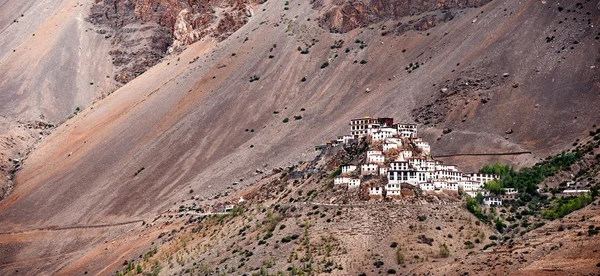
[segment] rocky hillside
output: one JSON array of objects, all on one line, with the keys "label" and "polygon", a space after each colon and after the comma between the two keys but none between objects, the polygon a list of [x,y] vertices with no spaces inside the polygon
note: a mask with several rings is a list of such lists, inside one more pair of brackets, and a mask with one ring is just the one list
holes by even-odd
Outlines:
[{"label": "rocky hillside", "polygon": [[92,8],[88,20],[99,28],[96,32],[103,35],[111,41],[112,50],[109,52],[116,70],[115,80],[124,84],[137,77],[156,64],[169,53],[179,52],[186,46],[204,38],[214,38],[218,41],[222,41],[245,24],[252,15],[252,6],[255,2],[244,0],[206,1],[183,1],[139,0],[135,1],[123,0],[98,0]]},{"label": "rocky hillside", "polygon": [[382,28],[382,35],[393,34],[398,35],[410,30],[425,31],[439,24],[453,19],[457,13],[460,13],[462,9],[482,6],[492,0],[445,0],[439,1],[433,0],[417,1],[395,0],[363,1],[334,1],[316,0],[313,4],[313,8],[326,10],[325,14],[319,19],[321,24],[333,32],[347,32],[357,28],[366,26],[388,20],[395,20],[394,24]]},{"label": "rocky hillside", "polygon": [[[147,233],[155,227],[162,231],[153,238],[152,244],[114,268],[115,275],[138,273],[173,274],[188,273],[206,275],[225,273],[232,275],[326,275],[428,274],[493,274],[502,272],[520,275],[533,275],[546,272],[591,274],[599,272],[596,236],[600,227],[594,225],[598,218],[597,200],[584,209],[555,220],[544,220],[536,206],[539,202],[506,201],[504,207],[484,209],[485,215],[481,220],[465,210],[460,194],[454,193],[425,192],[415,189],[413,195],[390,199],[359,199],[353,196],[357,192],[334,184],[330,173],[336,170],[334,165],[352,155],[353,148],[341,149],[316,160],[264,173],[261,180],[245,190],[239,191],[207,201],[193,195],[153,220],[143,231]],[[583,164],[600,164],[592,158],[585,156],[569,169],[578,175],[589,172],[591,168],[580,169]],[[218,210],[213,202],[236,205],[231,211],[208,215],[209,210]],[[578,150],[598,143],[590,139]],[[600,179],[596,170],[589,176],[595,182]],[[240,195],[244,197],[244,202],[237,202]]]},{"label": "rocky hillside", "polygon": [[[246,187],[260,177],[256,170],[266,171],[312,159],[315,145],[348,131],[347,119],[368,115],[393,117],[400,121],[421,123],[421,135],[447,163],[455,163],[468,171],[499,160],[521,167],[570,148],[577,139],[583,139],[600,119],[597,101],[600,96],[598,39],[600,19],[597,0],[576,2],[497,0],[488,2],[456,1],[445,9],[424,6],[432,1],[410,1],[411,8],[395,14],[375,3],[364,3],[366,19],[331,20],[329,14],[339,8],[360,4],[271,0],[261,3],[197,3],[193,1],[108,1],[95,3],[66,0],[53,2],[31,1],[31,6],[8,1],[13,21],[1,21],[4,39],[0,42],[0,115],[8,119],[7,132],[18,124],[43,120],[54,125],[71,116],[40,143],[19,166],[11,195],[0,203],[0,245],[2,274],[26,271],[36,275],[35,269],[67,274],[89,270],[109,275],[129,257],[149,248],[162,229],[141,227],[190,196],[190,190],[205,200],[236,187]],[[241,13],[231,21],[241,25],[212,32],[233,8]],[[189,41],[175,31],[180,14],[189,25],[205,26],[190,29]],[[125,69],[123,76],[139,76],[116,90],[115,73]],[[414,25],[422,16],[436,17],[425,27]],[[167,55],[168,49],[194,41],[182,51]],[[210,6],[216,11],[211,20],[204,17]],[[405,24],[413,25],[402,32],[392,31]],[[1,158],[16,158],[20,148]],[[128,54],[117,57],[109,53],[117,50]],[[133,53],[150,58],[139,62]],[[146,63],[163,54],[163,60]],[[122,57],[122,65],[113,66]],[[465,158],[471,152],[479,155]]]}]

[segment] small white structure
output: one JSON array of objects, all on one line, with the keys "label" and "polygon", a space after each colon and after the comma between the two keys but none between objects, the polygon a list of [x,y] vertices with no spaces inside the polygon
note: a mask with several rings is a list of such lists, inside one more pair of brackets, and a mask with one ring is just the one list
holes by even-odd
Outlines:
[{"label": "small white structure", "polygon": [[365,136],[369,133],[373,131],[373,129],[378,129],[380,125],[378,120],[376,118],[372,118],[368,116],[363,117],[365,118],[356,119],[352,119],[350,122],[351,135],[360,137]]},{"label": "small white structure", "polygon": [[424,191],[433,191],[435,188],[433,183],[431,182],[423,182],[419,184],[420,189]]},{"label": "small white structure", "polygon": [[361,183],[361,180],[357,178],[353,178],[351,179],[350,179],[348,184],[348,188],[351,189],[359,188]]},{"label": "small white structure", "polygon": [[369,190],[369,194],[371,195],[378,196],[382,196],[383,192],[383,189],[380,187],[370,187]]},{"label": "small white structure", "polygon": [[436,179],[446,179],[454,181],[461,181],[463,177],[463,173],[458,171],[446,170],[437,170],[433,173],[432,177]]},{"label": "small white structure", "polygon": [[409,163],[405,161],[396,161],[390,163],[390,169],[388,170],[393,171],[408,170],[409,168]]},{"label": "small white structure", "polygon": [[379,175],[387,175],[388,169],[388,167],[383,167],[383,166],[379,168]]},{"label": "small white structure", "polygon": [[417,125],[415,124],[398,124],[396,125],[397,127],[398,133],[400,136],[409,138],[412,137],[417,137]]},{"label": "small white structure", "polygon": [[565,194],[577,194],[588,193],[591,191],[589,190],[581,190],[569,189],[567,190],[563,190],[562,193]]},{"label": "small white structure", "polygon": [[516,189],[512,188],[504,188],[505,193],[506,195],[510,195],[517,194],[517,193]]},{"label": "small white structure", "polygon": [[368,151],[367,154],[367,162],[370,163],[384,163],[385,161],[385,157],[382,151]]},{"label": "small white structure", "polygon": [[342,173],[347,174],[345,173],[349,173],[355,171],[356,171],[357,167],[358,166],[352,165],[345,165],[347,166],[342,166]]},{"label": "small white structure", "polygon": [[484,196],[484,201],[483,201],[485,205],[490,206],[501,206],[502,204],[502,200],[500,197],[496,196]]},{"label": "small white structure", "polygon": [[379,166],[376,164],[364,164],[362,165],[361,166],[361,175],[377,175],[379,172]]},{"label": "small white structure", "polygon": [[409,150],[405,150],[400,152],[398,158],[400,158],[400,156],[406,160],[412,157],[413,156],[413,152]]},{"label": "small white structure", "polygon": [[422,150],[423,153],[427,155],[430,155],[431,151],[431,149],[430,145],[426,142],[422,141],[417,141],[419,142],[415,142],[415,146],[416,145],[418,149]]},{"label": "small white structure", "polygon": [[392,132],[381,130],[383,129],[378,129],[380,130],[373,131],[371,135],[372,142],[373,141],[384,141],[386,138],[391,137],[394,135]]},{"label": "small white structure", "polygon": [[350,182],[350,178],[346,177],[345,177],[341,176],[343,177],[338,177],[334,178],[334,185],[344,185],[349,183]]},{"label": "small white structure", "polygon": [[458,183],[456,182],[447,182],[446,189],[449,190],[454,191],[458,191],[459,187]]},{"label": "small white structure", "polygon": [[474,198],[478,195],[476,194],[480,194],[481,193],[480,189],[479,191],[465,191],[466,194],[473,198]]},{"label": "small white structure", "polygon": [[463,180],[458,181],[458,185],[461,189],[467,193],[471,192],[475,192],[475,194],[480,191],[483,187],[483,185],[478,182],[469,180],[464,180],[464,176],[463,179]]},{"label": "small white structure", "polygon": [[391,149],[396,149],[400,146],[396,143],[386,142],[383,144],[383,151],[386,152],[390,150]]},{"label": "small white structure", "polygon": [[493,174],[486,174],[472,173],[474,174],[469,174],[470,180],[478,182],[482,185],[491,180],[496,179],[499,177]]},{"label": "small white structure", "polygon": [[388,196],[393,195],[400,195],[401,188],[401,184],[399,183],[392,184],[388,183],[385,187],[386,188],[386,192]]}]

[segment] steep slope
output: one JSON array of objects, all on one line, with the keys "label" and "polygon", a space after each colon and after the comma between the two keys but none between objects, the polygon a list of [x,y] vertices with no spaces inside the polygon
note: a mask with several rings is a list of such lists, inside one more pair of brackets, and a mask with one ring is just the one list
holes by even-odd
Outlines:
[{"label": "steep slope", "polygon": [[[347,119],[364,115],[389,116],[406,121],[417,120],[428,126],[423,130],[426,140],[441,154],[472,152],[486,153],[531,151],[534,155],[514,156],[506,160],[517,165],[530,164],[536,158],[563,150],[600,119],[598,108],[598,40],[593,39],[600,24],[596,3],[589,2],[559,11],[558,1],[494,1],[481,7],[454,11],[454,18],[426,31],[407,31],[400,35],[381,35],[381,30],[399,22],[392,19],[334,34],[318,25],[329,9],[301,2],[274,0],[255,6],[250,21],[222,42],[206,39],[192,45],[180,55],[168,58],[106,98],[61,125],[25,162],[17,177],[14,192],[0,204],[2,241],[0,248],[7,261],[0,265],[4,271],[35,269],[33,265],[44,262],[44,270],[54,271],[69,264],[76,264],[84,268],[92,262],[97,266],[131,252],[129,248],[114,251],[100,260],[86,260],[86,253],[103,249],[105,238],[137,236],[130,232],[106,233],[104,228],[89,231],[90,238],[83,241],[61,234],[61,250],[54,252],[39,250],[60,235],[53,232],[23,241],[29,230],[57,227],[103,225],[149,219],[189,195],[190,188],[206,198],[222,192],[235,181],[248,185],[256,169],[277,167],[312,156],[314,146],[336,135],[347,133]],[[492,78],[497,75],[504,79],[500,84],[478,91],[453,82],[460,76],[466,80]],[[457,89],[465,94],[439,95],[446,85],[449,92]],[[123,231],[139,231],[139,224],[128,224]],[[469,165],[476,167],[489,160],[481,158]],[[571,20],[559,23],[567,9]],[[429,112],[437,114],[435,122],[427,119]],[[555,35],[556,45],[545,41]],[[442,135],[444,128],[452,128],[452,132]],[[68,227],[60,233],[74,233]],[[511,127],[513,134],[504,134]]]},{"label": "steep slope", "polygon": [[21,1],[5,0],[0,2],[0,33],[2,37],[0,43],[0,109],[0,199],[4,194],[7,178],[14,165],[9,159],[21,159],[46,133],[46,124],[58,124],[74,112],[87,106],[95,99],[114,89],[114,81],[106,76],[112,75],[112,66],[108,55],[109,43],[103,37],[91,31],[92,25],[83,21],[90,8],[89,3],[68,0],[60,1]]}]

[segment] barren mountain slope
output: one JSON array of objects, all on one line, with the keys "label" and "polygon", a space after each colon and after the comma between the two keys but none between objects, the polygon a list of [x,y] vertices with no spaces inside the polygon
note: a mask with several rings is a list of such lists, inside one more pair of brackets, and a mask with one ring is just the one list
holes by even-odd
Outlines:
[{"label": "barren mountain slope", "polygon": [[[423,131],[437,153],[531,151],[539,157],[562,150],[599,121],[598,42],[594,37],[599,31],[598,2],[584,2],[582,8],[566,6],[559,12],[557,1],[494,1],[480,8],[457,10],[453,19],[427,30],[381,35],[383,27],[398,23],[385,20],[340,35],[318,26],[319,18],[328,11],[327,5],[314,10],[310,3],[274,0],[254,7],[250,21],[226,40],[217,43],[210,40],[195,43],[180,55],[168,58],[106,98],[61,125],[25,162],[17,176],[15,190],[0,206],[2,240],[0,250],[7,261],[0,266],[7,275],[14,270],[34,269],[43,262],[45,270],[55,270],[70,263],[90,263],[85,254],[104,247],[103,240],[94,235],[83,241],[61,235],[61,251],[40,251],[56,239],[55,232],[28,240],[24,240],[24,230],[60,226],[110,224],[151,218],[158,212],[189,196],[190,188],[206,197],[222,191],[236,180],[246,185],[256,169],[278,167],[314,154],[313,147],[329,138],[348,132],[347,119],[363,115],[390,116],[405,121],[429,122]],[[508,159],[514,164],[530,163],[535,159],[531,154]],[[128,250],[124,249],[94,263],[98,265]],[[445,127],[454,130],[439,139]],[[332,47],[340,39],[345,41],[340,48]],[[485,84],[472,89],[472,81]],[[460,76],[468,85],[454,81]],[[122,227],[135,230],[136,223]],[[33,54],[22,58],[47,57]],[[1,79],[16,79],[4,74]],[[79,230],[65,229],[61,233]],[[512,134],[504,134],[512,127]]]},{"label": "barren mountain slope", "polygon": [[90,8],[90,4],[79,1],[24,1],[2,0],[0,4],[0,64],[0,128],[0,198],[3,198],[6,178],[14,165],[9,159],[21,159],[31,147],[46,134],[46,127],[32,127],[33,125],[58,124],[79,108],[83,109],[103,93],[110,92],[114,87],[114,81],[106,76],[112,75],[112,67],[108,54],[108,41],[90,29],[92,25],[83,21]]}]

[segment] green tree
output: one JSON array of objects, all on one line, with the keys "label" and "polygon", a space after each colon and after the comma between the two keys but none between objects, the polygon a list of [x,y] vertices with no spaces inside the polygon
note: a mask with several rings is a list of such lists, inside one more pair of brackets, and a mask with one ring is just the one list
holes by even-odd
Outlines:
[{"label": "green tree", "polygon": [[483,203],[483,199],[484,199],[482,194],[480,193],[478,193],[475,198],[475,199],[478,204],[482,204]]},{"label": "green tree", "polygon": [[490,192],[492,194],[496,195],[503,194],[504,192],[502,185],[499,180],[494,179],[489,181],[484,184],[484,188]]}]

